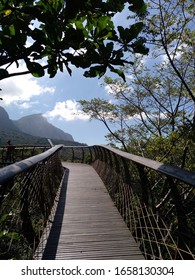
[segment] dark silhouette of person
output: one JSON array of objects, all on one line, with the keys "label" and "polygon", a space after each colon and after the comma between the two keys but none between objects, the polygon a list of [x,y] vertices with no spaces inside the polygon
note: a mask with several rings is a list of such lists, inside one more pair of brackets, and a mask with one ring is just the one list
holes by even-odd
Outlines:
[{"label": "dark silhouette of person", "polygon": [[6,162],[10,162],[13,161],[13,156],[14,146],[12,145],[10,139],[7,143],[6,149],[6,153],[5,160]]}]

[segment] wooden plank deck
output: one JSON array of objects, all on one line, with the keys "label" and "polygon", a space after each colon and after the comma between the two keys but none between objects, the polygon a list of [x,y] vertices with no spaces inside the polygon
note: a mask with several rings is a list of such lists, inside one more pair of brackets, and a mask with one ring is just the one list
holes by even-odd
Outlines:
[{"label": "wooden plank deck", "polygon": [[103,183],[98,175],[91,166],[83,164],[68,163],[64,162],[63,164],[67,171],[67,175],[61,188],[61,192],[54,219],[52,225],[49,237],[47,241],[43,255],[38,257],[38,259],[68,260],[75,259],[99,259],[103,260],[108,259],[144,259],[137,245],[113,203]]}]

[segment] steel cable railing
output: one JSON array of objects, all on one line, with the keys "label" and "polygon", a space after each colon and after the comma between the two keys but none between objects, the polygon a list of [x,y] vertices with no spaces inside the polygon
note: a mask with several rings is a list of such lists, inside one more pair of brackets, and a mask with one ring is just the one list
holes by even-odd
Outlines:
[{"label": "steel cable railing", "polygon": [[42,153],[50,148],[50,146],[42,145],[43,146],[37,145],[32,146],[30,145],[15,145],[11,155],[9,159],[6,159],[6,146],[0,146],[0,167],[3,167],[11,164],[39,154]]},{"label": "steel cable railing", "polygon": [[32,259],[35,250],[38,244],[46,224],[52,208],[56,194],[60,185],[64,170],[61,164],[60,156],[60,152],[63,146],[62,145],[58,145],[36,156],[31,157],[27,159],[0,169],[0,259]]},{"label": "steel cable railing", "polygon": [[92,146],[90,147],[65,147],[65,154],[66,160],[79,162],[91,163],[104,182],[111,197],[138,244],[146,259],[195,259],[195,173],[186,171],[182,169],[155,161],[130,154],[105,146]]},{"label": "steel cable railing", "polygon": [[[195,259],[195,221],[194,217],[195,207],[195,199],[194,184],[195,174],[178,168],[122,152],[110,147],[100,146],[84,147],[66,147],[61,155],[61,159],[79,162],[91,163],[104,182],[111,197],[138,244],[146,259]],[[0,169],[0,258],[31,259],[47,222],[63,174],[59,153],[63,146],[59,145],[39,155]]]}]

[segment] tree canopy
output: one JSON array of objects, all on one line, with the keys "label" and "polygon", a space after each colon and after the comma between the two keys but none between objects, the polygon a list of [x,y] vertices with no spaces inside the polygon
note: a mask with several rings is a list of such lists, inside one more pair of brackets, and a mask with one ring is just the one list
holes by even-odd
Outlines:
[{"label": "tree canopy", "polygon": [[[130,14],[134,14],[139,17],[146,13],[146,6],[143,0],[131,0],[127,1],[123,0],[112,1],[90,0],[35,0],[37,1],[29,0],[25,1],[17,0],[2,0],[0,3],[0,80],[9,77],[29,73],[36,77],[42,77],[47,72],[51,78],[55,76],[58,70],[62,71],[67,70],[71,75],[71,65],[85,69],[84,75],[88,77],[103,76],[107,69],[117,73],[124,78],[123,74],[117,67],[131,62],[128,54],[135,53],[148,54],[148,49],[145,45],[145,39],[139,35],[144,26],[142,20],[137,20],[127,27],[114,25],[113,18],[117,13],[123,13],[125,6]],[[19,61],[25,62],[28,70],[24,72],[17,71],[13,73],[10,72],[9,67],[14,64],[19,68]]]},{"label": "tree canopy", "polygon": [[[145,26],[147,41],[155,47],[153,52],[154,58],[164,55],[169,62],[177,77],[181,80],[182,84],[185,88],[193,101],[195,102],[195,98],[193,84],[189,79],[189,74],[187,73],[194,71],[195,51],[195,32],[194,28],[195,20],[195,15],[194,11],[195,5],[193,0],[151,0],[153,1],[146,0],[148,4],[148,10],[149,12],[146,18]],[[190,79],[194,79],[194,75],[192,75]]]},{"label": "tree canopy", "polygon": [[142,56],[136,55],[134,61],[134,65],[130,67],[126,66],[122,69],[127,78],[125,82],[119,78],[115,79],[106,76],[104,85],[111,97],[106,96],[105,100],[95,98],[89,101],[84,100],[80,100],[81,107],[84,112],[90,115],[91,119],[96,119],[102,122],[107,128],[109,133],[106,137],[113,144],[120,144],[124,150],[162,161],[171,163],[194,170],[195,124],[195,99],[194,88],[195,54],[194,44],[195,40],[194,23],[195,19],[192,6],[192,1],[175,0],[171,1],[167,0],[154,0],[146,2],[150,5],[145,19],[145,35],[147,39],[147,43],[151,45],[150,54],[147,58],[147,64]]}]

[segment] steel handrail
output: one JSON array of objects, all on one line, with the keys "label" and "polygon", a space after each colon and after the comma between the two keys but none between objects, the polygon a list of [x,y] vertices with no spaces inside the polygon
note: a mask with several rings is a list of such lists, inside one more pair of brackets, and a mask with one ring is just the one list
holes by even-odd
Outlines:
[{"label": "steel handrail", "polygon": [[78,148],[79,149],[87,149],[92,150],[98,147],[100,147],[108,150],[123,158],[131,161],[135,163],[159,172],[167,176],[169,176],[175,179],[177,179],[190,185],[195,186],[195,172],[189,171],[182,168],[165,163],[164,163],[147,158],[139,156],[119,150],[110,146],[104,145],[93,145],[89,146],[64,146],[64,148],[69,148],[74,149]]},{"label": "steel handrail", "polygon": [[43,161],[45,160],[57,151],[63,148],[63,145],[57,145],[38,155],[33,156],[21,161],[9,165],[0,169],[0,185],[11,179],[15,176],[27,170],[38,163]]},{"label": "steel handrail", "polygon": [[133,162],[149,168],[159,172],[167,176],[169,176],[175,179],[177,179],[190,185],[195,186],[195,172],[189,171],[186,170],[179,167],[168,164],[167,164],[139,156],[116,149],[109,146],[101,145],[95,145],[101,147],[102,147],[124,158],[132,161]]},{"label": "steel handrail", "polygon": [[195,249],[194,226],[195,226],[193,214],[195,197],[194,193],[195,179],[195,173],[183,169],[179,167],[163,163],[124,152],[109,146],[101,145],[93,145],[95,146],[64,147],[66,151],[64,155],[65,160],[88,163],[92,165],[103,181],[109,193],[120,213],[133,235],[136,241],[140,244],[140,248],[144,255],[148,259],[159,259],[163,258],[174,259],[195,259]]}]

